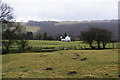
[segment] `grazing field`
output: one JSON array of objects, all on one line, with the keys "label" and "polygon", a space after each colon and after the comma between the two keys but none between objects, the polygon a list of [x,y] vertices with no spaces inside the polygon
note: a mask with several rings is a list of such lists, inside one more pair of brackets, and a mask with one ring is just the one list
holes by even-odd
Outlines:
[{"label": "grazing field", "polygon": [[[25,52],[50,52],[62,50],[82,50],[91,49],[89,45],[90,44],[86,44],[81,41],[73,41],[69,42],[59,41],[54,41],[40,40],[29,40],[28,45],[29,43],[28,49],[27,47]],[[116,49],[120,47],[119,45],[120,43],[118,42],[110,42],[112,43],[108,43],[106,46],[107,50],[109,47],[109,49],[111,48],[114,49],[112,48]],[[17,45],[15,45],[10,48],[10,53],[20,53],[19,49]],[[97,44],[96,43],[92,44],[96,47],[94,48],[97,49]]]},{"label": "grazing field", "polygon": [[2,55],[3,59],[3,78],[94,78],[114,78],[118,77],[118,49],[108,49],[106,50],[63,50],[54,52],[28,53],[20,53],[8,54]]},{"label": "grazing field", "polygon": [[[84,48],[90,48],[89,44],[86,44],[81,41],[73,41],[69,42],[59,41],[52,41],[38,40],[30,40],[30,42],[29,40],[30,46],[35,47],[57,47],[55,48],[60,47],[65,47],[65,48],[69,47],[73,48],[76,47],[76,49],[81,49],[81,47]],[[113,46],[113,43],[108,43],[106,46],[106,48],[118,48],[120,43],[116,42],[116,44],[115,42]],[[93,44],[96,46],[97,46],[97,44]]]},{"label": "grazing field", "polygon": [[31,40],[29,41],[30,45],[30,46],[35,47],[63,47],[76,46],[81,46],[79,45],[84,46],[84,44],[80,41],[73,41],[69,42],[59,41],[52,41],[38,40]]}]

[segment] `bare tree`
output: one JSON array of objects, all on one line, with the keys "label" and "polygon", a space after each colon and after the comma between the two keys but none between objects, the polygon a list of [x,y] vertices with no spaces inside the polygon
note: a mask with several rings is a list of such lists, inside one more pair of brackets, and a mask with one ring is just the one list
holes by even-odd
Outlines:
[{"label": "bare tree", "polygon": [[[13,33],[15,32],[11,31],[13,24],[12,20],[13,18],[13,12],[12,14],[13,9],[14,8],[12,8],[5,3],[1,2],[0,3],[0,21],[2,28],[2,32],[3,40],[2,41],[3,45],[2,43],[3,47],[4,48],[8,51],[9,51],[9,47],[12,45],[13,41],[13,39],[10,39],[14,37],[10,37],[14,35]],[[10,23],[10,21],[11,21],[11,22]]]},{"label": "bare tree", "polygon": [[106,44],[110,42],[112,38],[112,32],[106,29],[103,29],[99,27],[90,27],[89,30],[81,32],[80,38],[82,38],[80,39],[84,41],[84,42],[89,44],[91,48],[94,48],[96,46],[92,45],[94,41],[95,42],[97,43],[97,48],[100,49],[101,48],[100,44],[102,44],[103,48],[105,48]]},{"label": "bare tree", "polygon": [[93,39],[89,36],[93,36],[92,35],[89,31],[87,32],[86,30],[85,32],[81,32],[80,39],[86,43],[90,45],[91,49],[93,46],[92,47]]},{"label": "bare tree", "polygon": [[23,47],[21,48],[23,51],[27,43],[27,41],[25,37],[23,37],[23,33],[24,35],[26,31],[24,26],[21,25],[21,23],[15,22],[13,20],[13,8],[12,8],[8,5],[5,3],[0,2],[0,21],[2,24],[1,23],[2,27],[2,36],[3,40],[2,41],[3,45],[2,43],[3,51],[4,49],[6,53],[9,52],[10,47],[15,43],[17,43],[18,46]]},{"label": "bare tree", "polygon": [[13,15],[12,10],[13,12],[13,8],[11,8],[8,4],[1,2],[0,3],[0,20],[4,20],[9,21],[13,19]]},{"label": "bare tree", "polygon": [[100,37],[99,40],[101,43],[103,48],[105,48],[105,47],[112,39],[113,33],[110,31],[106,29],[102,29],[100,34],[101,35],[97,37]]}]

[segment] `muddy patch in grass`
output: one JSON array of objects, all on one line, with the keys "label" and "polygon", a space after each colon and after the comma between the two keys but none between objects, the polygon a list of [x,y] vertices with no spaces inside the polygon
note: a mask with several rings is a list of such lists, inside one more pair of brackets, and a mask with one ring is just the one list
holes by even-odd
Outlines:
[{"label": "muddy patch in grass", "polygon": [[53,69],[49,67],[50,68],[46,68],[43,70],[53,70]]},{"label": "muddy patch in grass", "polygon": [[76,56],[80,56],[78,53]]},{"label": "muddy patch in grass", "polygon": [[20,68],[26,68],[26,66],[19,66],[21,67],[17,67]]},{"label": "muddy patch in grass", "polygon": [[79,60],[83,61],[86,61],[88,59],[86,58],[83,58]]},{"label": "muddy patch in grass", "polygon": [[75,71],[71,71],[67,73],[68,75],[77,74],[77,72]]},{"label": "muddy patch in grass", "polygon": [[77,59],[77,57],[73,57],[72,59]]},{"label": "muddy patch in grass", "polygon": [[45,57],[49,55],[47,55],[41,55],[38,57]]},{"label": "muddy patch in grass", "polygon": [[28,72],[28,70],[24,70],[21,72]]}]

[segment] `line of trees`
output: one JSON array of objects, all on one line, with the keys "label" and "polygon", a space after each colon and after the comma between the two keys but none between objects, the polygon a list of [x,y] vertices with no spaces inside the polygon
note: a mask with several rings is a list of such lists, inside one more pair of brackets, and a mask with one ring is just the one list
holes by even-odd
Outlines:
[{"label": "line of trees", "polygon": [[56,40],[46,32],[43,34],[35,34],[34,36],[33,32],[30,31],[26,33],[27,39],[30,40]]},{"label": "line of trees", "polygon": [[46,32],[42,34],[36,33],[37,34],[33,34],[30,30],[30,32],[27,32],[26,35],[28,40],[60,40],[60,36],[62,36],[64,39],[67,35],[67,33],[66,33],[59,35],[55,38],[51,36]]},{"label": "line of trees", "polygon": [[43,34],[37,34],[35,37],[35,39],[40,40],[56,40],[46,32]]},{"label": "line of trees", "polygon": [[[91,48],[94,49],[96,48],[94,44],[95,43],[97,43],[97,47],[98,49],[105,48],[105,47],[107,44],[108,43],[111,41],[112,41],[112,32],[106,29],[105,29],[98,27],[90,27],[88,30],[81,32],[80,37],[81,40],[90,45]],[[102,47],[101,45],[102,43]]]}]

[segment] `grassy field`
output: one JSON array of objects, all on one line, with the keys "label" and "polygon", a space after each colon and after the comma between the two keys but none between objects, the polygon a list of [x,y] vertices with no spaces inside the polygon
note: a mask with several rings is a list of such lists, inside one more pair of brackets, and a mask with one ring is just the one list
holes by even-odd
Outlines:
[{"label": "grassy field", "polygon": [[[73,47],[77,46],[75,47],[79,49],[81,47],[86,48],[90,48],[89,44],[86,44],[81,41],[73,41],[69,42],[59,41],[52,41],[38,40],[31,40],[29,41],[30,45],[30,46],[35,47]],[[106,48],[113,48],[113,43],[110,43],[106,45]],[[118,43],[119,45],[120,43],[115,42],[117,43],[114,44],[114,48],[117,48],[118,47]],[[96,44],[95,44],[96,46],[98,45]]]},{"label": "grassy field", "polygon": [[83,46],[84,44],[80,41],[76,41],[66,42],[62,41],[64,42],[58,41],[52,41],[38,40],[30,40],[29,42],[31,46],[36,47],[36,46],[41,47],[60,47],[64,46],[65,47],[72,46],[76,46],[80,45]]},{"label": "grassy field", "polygon": [[[62,50],[86,50],[91,49],[89,45],[90,44],[86,44],[81,41],[73,41],[69,42],[59,41],[54,41],[40,40],[29,40],[28,45],[29,43],[29,47],[27,48],[26,49],[24,52],[50,52]],[[120,48],[119,43],[120,45],[120,43],[116,42],[112,43],[113,42],[109,43],[106,45],[107,50],[109,47],[109,49],[112,48],[113,49],[114,48],[115,49]],[[10,53],[20,53],[18,46],[16,44],[10,48]],[[97,44],[94,44],[94,45],[96,48],[97,50]],[[4,50],[3,53],[5,52]]]},{"label": "grassy field", "polygon": [[[2,55],[3,61],[3,78],[94,78],[114,78],[118,77],[118,49],[106,49],[102,50],[63,50],[52,52],[47,52],[29,53],[20,53],[8,54]],[[71,46],[83,46],[83,48],[85,44],[79,41],[66,42],[56,41],[50,41],[36,40],[32,40],[29,42],[31,46],[35,47],[36,46],[47,47],[58,47],[62,46],[66,47]],[[112,47],[112,44],[106,45]]]},{"label": "grassy field", "polygon": [[[3,61],[3,78],[94,78],[114,78],[118,77],[118,49],[108,49],[104,50],[63,50],[52,52],[47,52],[29,53],[20,53],[8,54],[2,55]],[[51,41],[30,41],[30,44],[33,46],[74,46],[80,44],[80,45],[84,45],[82,42],[78,41],[69,42]]]}]

